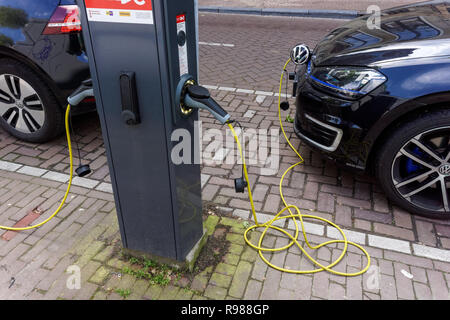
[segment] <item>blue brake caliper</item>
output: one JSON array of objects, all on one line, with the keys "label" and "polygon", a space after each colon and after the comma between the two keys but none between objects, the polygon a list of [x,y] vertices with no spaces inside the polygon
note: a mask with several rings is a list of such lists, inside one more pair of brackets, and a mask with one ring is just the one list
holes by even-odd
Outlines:
[{"label": "blue brake caliper", "polygon": [[[416,163],[411,159],[408,158],[406,164],[406,168],[407,174],[411,174],[417,172],[420,168],[421,170],[422,166]],[[419,149],[417,146],[413,151],[413,154],[419,157],[423,156],[423,154]]]}]

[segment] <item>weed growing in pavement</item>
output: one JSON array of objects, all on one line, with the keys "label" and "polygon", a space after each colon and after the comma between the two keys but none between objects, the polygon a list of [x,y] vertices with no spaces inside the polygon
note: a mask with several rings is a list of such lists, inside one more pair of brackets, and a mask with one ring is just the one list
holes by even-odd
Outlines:
[{"label": "weed growing in pavement", "polygon": [[126,299],[131,293],[132,292],[128,289],[124,289],[118,288],[120,289],[116,289],[115,292],[121,296],[121,297]]},{"label": "weed growing in pavement", "polygon": [[154,284],[165,286],[169,284],[172,280],[181,278],[179,271],[166,265],[162,265],[144,257],[140,258],[130,257],[129,262],[132,266],[130,267],[126,266],[122,268],[122,273],[127,274],[134,276],[139,279],[145,279],[149,281]]},{"label": "weed growing in pavement", "polygon": [[286,122],[290,123],[294,123],[294,118],[292,118],[289,114],[286,118]]}]

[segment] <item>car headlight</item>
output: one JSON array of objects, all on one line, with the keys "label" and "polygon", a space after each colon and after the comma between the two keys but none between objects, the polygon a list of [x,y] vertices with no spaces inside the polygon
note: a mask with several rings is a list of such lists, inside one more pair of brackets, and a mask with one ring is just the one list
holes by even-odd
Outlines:
[{"label": "car headlight", "polygon": [[373,69],[361,67],[317,67],[313,69],[310,64],[308,67],[309,78],[313,81],[313,84],[324,90],[336,95],[346,98],[357,99],[371,92],[384,83],[387,79],[383,74]]}]

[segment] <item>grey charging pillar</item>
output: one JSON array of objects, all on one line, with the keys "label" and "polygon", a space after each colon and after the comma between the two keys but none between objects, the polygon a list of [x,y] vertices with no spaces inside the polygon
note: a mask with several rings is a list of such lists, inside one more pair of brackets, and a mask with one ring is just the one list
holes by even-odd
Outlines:
[{"label": "grey charging pillar", "polygon": [[[162,257],[183,261],[203,235],[200,168],[194,145],[198,138],[194,121],[198,120],[198,113],[194,110],[192,114],[183,115],[175,101],[175,91],[182,75],[189,74],[197,81],[197,38],[195,0],[77,0],[81,14],[84,42],[88,55],[95,96],[108,158],[122,240],[124,247]],[[177,129],[184,129],[191,134],[191,163],[175,165],[171,157],[173,146],[180,141],[172,142],[172,133]]]}]

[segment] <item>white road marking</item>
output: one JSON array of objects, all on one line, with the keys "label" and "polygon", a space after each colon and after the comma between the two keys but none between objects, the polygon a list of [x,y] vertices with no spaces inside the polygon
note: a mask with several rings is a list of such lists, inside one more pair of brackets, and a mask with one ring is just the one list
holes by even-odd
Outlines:
[{"label": "white road marking", "polygon": [[214,46],[230,47],[231,48],[235,47],[235,45],[233,44],[218,43],[212,42],[199,42],[199,45]]},{"label": "white road marking", "polygon": [[219,87],[218,90],[225,91],[234,92],[238,89],[231,87]]}]

